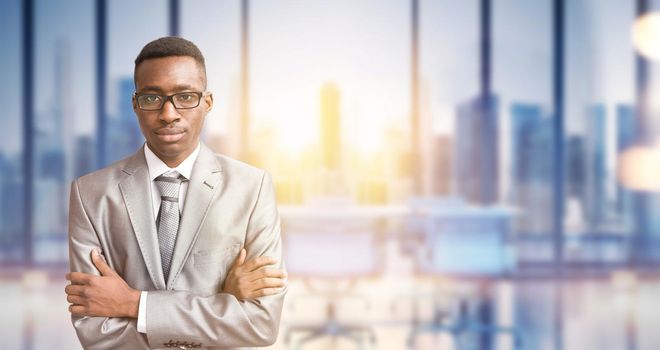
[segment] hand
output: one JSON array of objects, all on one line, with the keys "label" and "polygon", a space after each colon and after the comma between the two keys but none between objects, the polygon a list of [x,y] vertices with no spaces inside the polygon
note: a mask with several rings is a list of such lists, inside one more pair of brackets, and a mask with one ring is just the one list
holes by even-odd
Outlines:
[{"label": "hand", "polygon": [[72,283],[65,287],[68,302],[73,304],[68,308],[72,314],[84,316],[121,317],[137,318],[139,305],[140,291],[131,288],[112,268],[108,266],[104,258],[100,255],[99,250],[95,248],[92,252],[92,261],[101,274],[100,276],[78,272],[67,273],[66,278]]},{"label": "hand", "polygon": [[282,269],[262,268],[268,265],[276,264],[277,260],[271,257],[257,257],[245,263],[246,254],[246,250],[242,249],[239,255],[234,262],[225,280],[222,292],[228,293],[234,295],[238,300],[251,299],[271,295],[278,293],[280,289],[286,286],[286,280],[287,274]]}]

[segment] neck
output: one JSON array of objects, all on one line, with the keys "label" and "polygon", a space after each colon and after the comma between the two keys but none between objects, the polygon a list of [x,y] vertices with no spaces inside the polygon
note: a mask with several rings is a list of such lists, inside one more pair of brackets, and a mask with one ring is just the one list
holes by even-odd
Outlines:
[{"label": "neck", "polygon": [[187,154],[182,156],[178,156],[174,158],[165,158],[161,156],[158,157],[169,167],[174,168],[181,164],[190,154],[190,153]]},{"label": "neck", "polygon": [[163,154],[157,151],[152,147],[147,144],[147,147],[161,160],[170,168],[174,168],[178,166],[189,156],[193,153],[197,146],[193,147],[175,155],[169,155]]}]

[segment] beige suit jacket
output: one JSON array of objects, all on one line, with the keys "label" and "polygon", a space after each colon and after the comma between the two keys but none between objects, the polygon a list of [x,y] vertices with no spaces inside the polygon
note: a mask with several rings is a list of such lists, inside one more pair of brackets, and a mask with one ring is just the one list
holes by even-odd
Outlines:
[{"label": "beige suit jacket", "polygon": [[69,220],[69,246],[70,270],[99,275],[89,256],[94,247],[100,247],[109,264],[131,287],[148,293],[146,311],[146,334],[136,332],[137,319],[102,317],[71,317],[79,340],[85,349],[127,349],[202,348],[217,349],[264,346],[274,343],[278,333],[281,311],[286,289],[276,295],[241,302],[229,294],[219,292],[229,269],[243,246],[248,250],[247,260],[259,256],[273,256],[279,260],[278,268],[284,268],[279,220],[271,178],[266,172],[213,152],[203,144],[193,168],[174,250],[169,279],[164,281],[150,193],[151,184],[143,149],[138,150],[135,154],[110,166],[73,181],[71,188]]}]

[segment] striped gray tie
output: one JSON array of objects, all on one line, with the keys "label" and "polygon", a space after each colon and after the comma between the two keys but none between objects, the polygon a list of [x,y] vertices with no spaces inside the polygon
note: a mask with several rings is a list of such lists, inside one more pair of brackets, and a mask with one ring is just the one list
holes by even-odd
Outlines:
[{"label": "striped gray tie", "polygon": [[163,272],[166,282],[168,279],[169,273],[175,242],[179,227],[180,216],[179,207],[179,190],[182,182],[187,180],[176,172],[170,172],[159,176],[154,180],[161,196],[161,203],[156,223],[157,224],[159,245]]}]

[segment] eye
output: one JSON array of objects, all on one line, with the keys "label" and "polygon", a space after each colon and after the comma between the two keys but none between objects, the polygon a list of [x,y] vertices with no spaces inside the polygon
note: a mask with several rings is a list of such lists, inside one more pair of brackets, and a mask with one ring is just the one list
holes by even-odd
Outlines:
[{"label": "eye", "polygon": [[196,95],[192,93],[181,93],[176,95],[177,100],[183,102],[188,102],[194,100],[196,97]]},{"label": "eye", "polygon": [[143,95],[143,97],[142,97],[144,102],[151,104],[160,102],[161,98],[159,95]]}]

